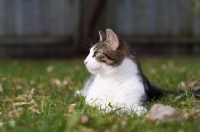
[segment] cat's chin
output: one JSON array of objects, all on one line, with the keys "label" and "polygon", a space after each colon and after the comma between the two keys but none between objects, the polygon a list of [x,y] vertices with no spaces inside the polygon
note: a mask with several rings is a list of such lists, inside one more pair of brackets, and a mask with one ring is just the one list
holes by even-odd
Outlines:
[{"label": "cat's chin", "polygon": [[91,69],[93,68],[87,68],[90,73],[94,74],[98,74],[100,72],[101,68],[101,67],[97,68]]}]

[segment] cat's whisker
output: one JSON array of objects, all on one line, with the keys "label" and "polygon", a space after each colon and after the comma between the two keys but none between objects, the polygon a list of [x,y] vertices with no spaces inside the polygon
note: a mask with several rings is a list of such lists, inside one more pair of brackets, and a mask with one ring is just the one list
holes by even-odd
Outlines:
[{"label": "cat's whisker", "polygon": [[88,36],[87,38],[89,43],[92,48],[92,46],[93,44],[90,38]]},{"label": "cat's whisker", "polygon": [[86,45],[83,45],[85,46],[81,46],[83,47],[81,48],[84,54],[88,54],[89,52],[90,46]]},{"label": "cat's whisker", "polygon": [[88,37],[86,40],[82,40],[82,42],[86,43],[87,45],[91,45],[90,40],[89,42]]},{"label": "cat's whisker", "polygon": [[94,42],[94,44],[98,42],[98,40],[97,42],[95,36],[93,36]]},{"label": "cat's whisker", "polygon": [[87,54],[90,52],[89,51],[89,50],[92,46],[90,42],[89,41],[88,43],[89,39],[88,37],[87,40],[83,40],[84,44],[85,42],[86,44],[81,46],[81,48],[84,54],[88,53]]}]

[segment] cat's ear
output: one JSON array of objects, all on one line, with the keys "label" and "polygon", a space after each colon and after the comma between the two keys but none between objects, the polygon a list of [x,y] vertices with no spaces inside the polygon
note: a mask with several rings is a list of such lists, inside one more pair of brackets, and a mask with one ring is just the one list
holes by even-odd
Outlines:
[{"label": "cat's ear", "polygon": [[99,30],[99,34],[100,40],[98,41],[105,41],[106,39],[106,34],[101,30]]},{"label": "cat's ear", "polygon": [[110,29],[106,29],[107,39],[105,40],[109,42],[111,47],[115,50],[119,47],[119,41],[117,35]]}]

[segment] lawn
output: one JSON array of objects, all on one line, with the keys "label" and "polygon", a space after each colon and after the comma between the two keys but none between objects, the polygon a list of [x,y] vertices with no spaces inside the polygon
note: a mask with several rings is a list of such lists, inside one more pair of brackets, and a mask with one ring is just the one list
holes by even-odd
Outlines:
[{"label": "lawn", "polygon": [[[140,117],[125,114],[121,115],[117,115],[112,112],[105,114],[103,114],[96,109],[86,105],[83,97],[74,97],[74,92],[82,87],[89,74],[83,64],[83,60],[19,60],[0,60],[0,131],[11,132],[13,131],[18,132],[57,132],[70,131],[68,132],[79,131],[83,132],[92,131],[120,131],[149,132],[153,131],[158,132],[196,132],[200,131],[200,114],[181,121],[168,122],[154,121],[147,119],[145,115]],[[150,81],[160,86],[173,89],[180,88],[190,88],[200,86],[200,63],[199,58],[155,58],[141,58],[141,63],[143,71]],[[200,101],[191,94],[187,93],[182,95],[179,99],[176,95],[167,95],[159,100],[149,103],[150,107],[155,103],[161,103],[165,105],[169,105],[175,108],[184,115],[194,109],[200,109]]]}]

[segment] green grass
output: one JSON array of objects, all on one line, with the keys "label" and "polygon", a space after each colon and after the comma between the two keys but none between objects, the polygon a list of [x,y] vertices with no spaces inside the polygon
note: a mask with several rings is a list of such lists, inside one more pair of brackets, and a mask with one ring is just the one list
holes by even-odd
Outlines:
[{"label": "green grass", "polygon": [[[101,114],[97,109],[87,106],[84,101],[84,98],[80,97],[74,97],[73,95],[75,90],[81,89],[85,80],[89,77],[89,74],[85,68],[81,60],[76,60],[70,61],[66,60],[32,61],[10,61],[0,60],[0,83],[3,89],[0,93],[0,131],[11,132],[11,131],[18,132],[60,132],[67,131],[71,132],[76,131],[130,131],[149,132],[153,131],[158,132],[176,132],[181,131],[196,132],[200,131],[200,119],[194,117],[180,122],[166,122],[150,121],[144,116],[138,117],[124,114],[122,115],[117,115],[113,113]],[[168,87],[172,89],[185,87],[189,88],[199,86],[200,78],[200,63],[199,59],[190,59],[178,58],[172,59],[162,58],[158,59],[148,58],[142,58],[141,63],[143,71],[150,81],[162,87]],[[169,105],[174,107],[184,115],[193,109],[200,109],[200,102],[193,97],[194,96],[189,93],[176,101],[174,101],[177,95],[169,95],[164,97],[157,101],[149,103],[151,107],[154,103],[161,103],[165,105]],[[75,108],[70,104],[76,104]],[[35,92],[30,93],[31,89]]]}]

